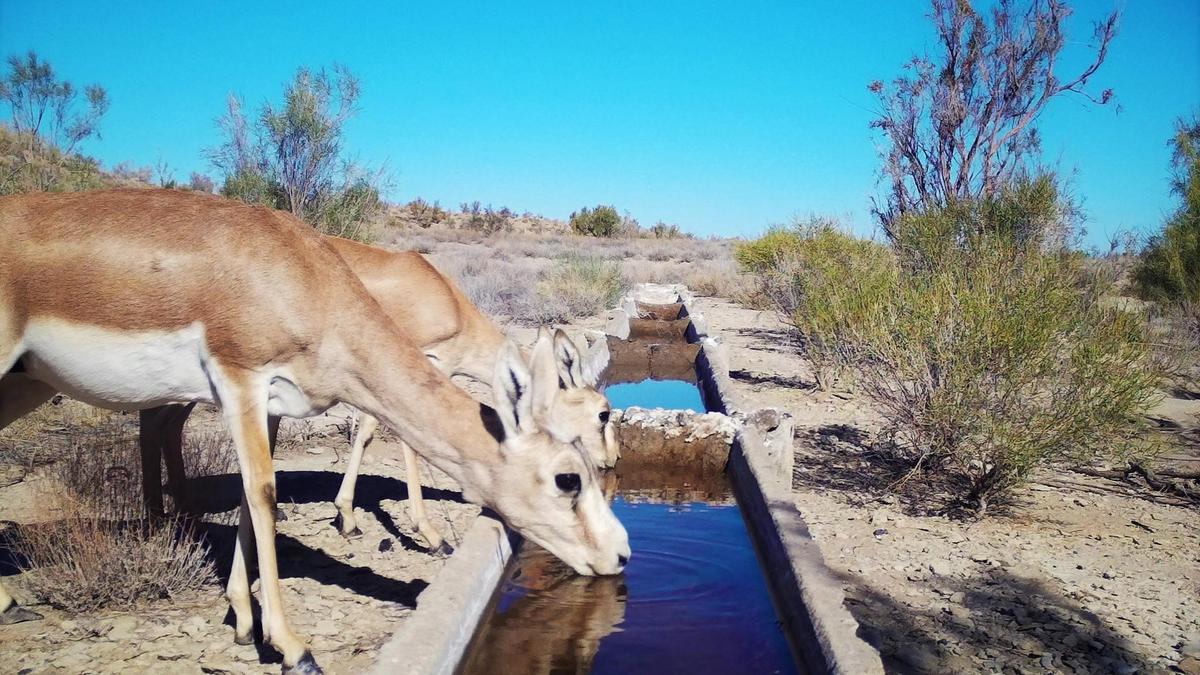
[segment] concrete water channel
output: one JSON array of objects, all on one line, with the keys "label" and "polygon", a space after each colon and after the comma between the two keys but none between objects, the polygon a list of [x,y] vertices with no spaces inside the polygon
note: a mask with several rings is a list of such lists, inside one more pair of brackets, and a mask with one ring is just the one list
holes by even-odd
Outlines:
[{"label": "concrete water channel", "polygon": [[607,316],[607,336],[598,336],[587,356],[591,372],[601,372],[599,384],[614,405],[622,454],[616,470],[604,478],[616,513],[629,531],[634,555],[622,576],[581,578],[535,545],[524,543],[495,520],[481,516],[433,584],[419,598],[416,612],[382,652],[375,672],[454,673],[882,673],[878,654],[856,635],[857,625],[842,605],[842,595],[790,499],[792,423],[787,413],[776,410],[741,411],[731,395],[722,348],[707,333],[696,303],[682,286],[640,285]]}]

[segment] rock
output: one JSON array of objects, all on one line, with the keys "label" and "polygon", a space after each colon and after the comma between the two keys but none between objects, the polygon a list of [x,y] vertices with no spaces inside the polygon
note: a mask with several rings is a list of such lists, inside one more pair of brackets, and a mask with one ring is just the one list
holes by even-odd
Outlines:
[{"label": "rock", "polygon": [[135,632],[139,626],[139,622],[135,617],[129,616],[119,616],[112,620],[107,635],[108,639],[115,641],[129,640],[136,637]]},{"label": "rock", "polygon": [[873,534],[876,539],[881,539],[889,533],[887,529],[880,528],[875,530],[874,530]]},{"label": "rock", "polygon": [[336,622],[326,619],[320,621],[308,631],[311,635],[328,636],[337,635],[342,631]]},{"label": "rock", "polygon": [[941,672],[942,661],[934,651],[918,642],[911,640],[903,644],[898,645],[894,654],[895,658],[908,665],[918,672]]},{"label": "rock", "polygon": [[1179,647],[1179,652],[1184,656],[1192,657],[1195,659],[1200,660],[1200,637],[1193,639]]},{"label": "rock", "polygon": [[203,618],[194,616],[184,621],[180,628],[180,632],[196,640],[207,632],[208,624]]},{"label": "rock", "polygon": [[1200,658],[1190,656],[1186,656],[1175,665],[1178,670],[1186,675],[1200,675]]}]

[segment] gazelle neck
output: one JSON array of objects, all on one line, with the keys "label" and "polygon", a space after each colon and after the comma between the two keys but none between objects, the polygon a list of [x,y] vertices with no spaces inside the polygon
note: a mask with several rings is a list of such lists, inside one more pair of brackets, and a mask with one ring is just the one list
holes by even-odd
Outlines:
[{"label": "gazelle neck", "polygon": [[426,359],[405,358],[413,352],[386,317],[374,315],[365,318],[364,323],[338,332],[346,345],[343,352],[354,356],[346,366],[350,379],[346,386],[346,401],[378,419],[397,433],[423,457],[460,484],[469,501],[486,502],[492,491],[490,468],[501,463],[500,443],[504,433],[493,411],[453,384]]}]

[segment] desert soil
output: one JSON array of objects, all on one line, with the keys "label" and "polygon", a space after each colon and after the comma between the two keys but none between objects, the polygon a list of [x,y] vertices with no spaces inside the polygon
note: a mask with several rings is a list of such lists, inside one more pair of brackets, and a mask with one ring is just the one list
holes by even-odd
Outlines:
[{"label": "desert soil", "polygon": [[[402,626],[420,594],[442,566],[445,557],[427,553],[408,516],[402,454],[398,445],[384,432],[367,449],[354,503],[363,536],[346,540],[331,524],[337,511],[331,503],[340,483],[349,448],[345,430],[351,411],[339,405],[324,416],[302,423],[286,422],[281,435],[289,437],[276,456],[279,504],[288,519],[278,525],[277,548],[286,607],[294,630],[309,638],[310,648],[327,673],[359,673],[370,668],[381,645]],[[134,610],[73,614],[30,602],[20,574],[4,578],[20,601],[46,616],[45,620],[3,627],[0,655],[1,673],[278,673],[279,654],[260,645],[240,646],[233,642],[232,617],[220,586],[214,586],[192,597],[145,603]],[[194,493],[198,493],[202,527],[223,585],[229,570],[241,479],[234,473],[191,481]],[[479,508],[463,503],[454,483],[422,461],[427,511],[453,546],[477,514]],[[0,490],[0,520],[33,520],[27,497],[36,493],[36,476]],[[222,428],[216,412],[197,409],[187,431]]]},{"label": "desert soil", "polygon": [[[1115,673],[1200,673],[1200,510],[1125,484],[1064,472],[1042,474],[1010,510],[978,522],[930,514],[927,503],[885,489],[896,474],[868,449],[881,424],[867,402],[847,391],[816,392],[811,367],[772,312],[753,311],[715,298],[703,298],[710,329],[729,349],[731,373],[742,410],[776,405],[796,417],[794,495],[830,567],[845,585],[847,605],[892,672]],[[298,430],[278,457],[280,503],[289,520],[280,524],[279,551],[289,616],[329,673],[361,672],[372,663],[381,644],[398,629],[444,560],[424,551],[408,517],[400,449],[385,434],[370,447],[356,501],[364,536],[346,541],[332,527],[333,503],[346,455],[345,410],[337,409]],[[148,603],[132,611],[72,615],[41,605],[44,621],[5,627],[0,645],[0,672],[61,673],[90,672],[249,673],[278,672],[278,657],[268,648],[235,645],[226,603],[219,587],[193,597]],[[236,475],[226,475],[205,483],[207,534],[220,575],[228,571],[238,484]],[[453,544],[479,511],[462,503],[452,483],[423,464],[423,473],[436,486],[429,498],[432,517]],[[36,477],[0,489],[0,521],[35,518],[27,506]],[[1200,400],[1168,399],[1159,414],[1195,435]],[[17,574],[4,578],[21,600],[30,601]],[[209,411],[189,424],[220,426]],[[595,316],[572,327],[598,329],[603,322]],[[520,342],[533,342],[532,329],[513,329]]]},{"label": "desert soil", "polygon": [[[918,497],[887,490],[897,475],[868,448],[881,423],[868,402],[847,391],[817,392],[812,369],[773,312],[760,312],[708,297],[701,300],[712,334],[729,347],[731,376],[743,410],[773,405],[788,410],[796,419],[794,497],[833,572],[845,583],[846,605],[861,625],[861,635],[880,649],[889,671],[943,673],[1168,673],[1200,673],[1200,508],[1122,483],[1062,471],[1042,473],[1007,512],[972,521],[936,515]],[[1196,440],[1200,401],[1168,397],[1155,414]]]}]

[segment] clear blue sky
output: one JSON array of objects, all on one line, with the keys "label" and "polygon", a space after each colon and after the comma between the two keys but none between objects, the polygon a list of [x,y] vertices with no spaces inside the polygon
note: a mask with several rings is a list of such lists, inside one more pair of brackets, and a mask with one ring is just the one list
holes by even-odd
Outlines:
[{"label": "clear blue sky", "polygon": [[[870,229],[869,196],[878,193],[876,139],[867,126],[873,104],[867,83],[894,77],[909,54],[926,49],[932,36],[925,2],[753,3],[430,3],[417,7],[388,3],[274,3],[0,2],[0,49],[5,55],[34,49],[75,84],[97,82],[107,87],[112,101],[101,139],[83,148],[110,166],[124,160],[150,166],[163,157],[183,179],[193,170],[212,173],[201,152],[218,141],[215,125],[228,92],[239,92],[252,107],[278,94],[298,66],[344,63],[362,79],[361,113],[349,125],[348,146],[361,161],[391,169],[394,201],[420,196],[452,206],[468,199],[561,217],[586,204],[611,203],[649,224],[661,219],[701,234],[748,235],[797,214],[820,213],[841,216],[862,230]],[[1121,228],[1156,228],[1174,203],[1167,190],[1168,139],[1174,119],[1200,106],[1200,2],[1138,0],[1125,4],[1120,34],[1095,85],[1116,89],[1122,114],[1065,97],[1054,104],[1042,121],[1046,159],[1074,175],[1073,189],[1084,202],[1092,244]],[[1114,5],[1111,1],[1077,1],[1068,61],[1079,56],[1090,33],[1090,21]]]}]

